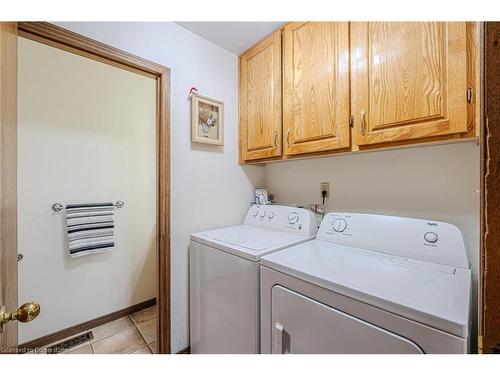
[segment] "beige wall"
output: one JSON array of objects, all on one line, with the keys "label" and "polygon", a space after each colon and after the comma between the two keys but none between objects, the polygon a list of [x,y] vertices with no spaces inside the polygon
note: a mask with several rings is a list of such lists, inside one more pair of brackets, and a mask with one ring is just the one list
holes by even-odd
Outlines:
[{"label": "beige wall", "polygon": [[[448,222],[456,225],[462,231],[472,264],[474,288],[473,304],[474,330],[477,322],[477,289],[479,254],[479,193],[480,175],[479,148],[475,142],[387,151],[381,151],[324,158],[266,164],[264,171],[265,187],[275,194],[277,202],[285,204],[301,204],[308,207],[311,202],[321,203],[319,188],[320,182],[330,182],[330,197],[327,201],[328,211],[365,212],[431,219]],[[474,343],[477,331],[473,335]]]},{"label": "beige wall", "polygon": [[[19,302],[37,300],[41,305],[41,315],[28,325],[19,325],[21,343],[111,312],[154,297],[156,293],[156,255],[155,251],[156,215],[155,86],[154,80],[28,40],[19,37],[19,98],[18,109],[19,125],[18,142],[19,248],[25,258],[19,262]],[[102,202],[124,200],[125,208],[115,210],[115,248],[111,253],[91,255],[73,259],[69,257],[65,236],[65,213],[53,213],[51,206],[53,202],[68,203]]]}]

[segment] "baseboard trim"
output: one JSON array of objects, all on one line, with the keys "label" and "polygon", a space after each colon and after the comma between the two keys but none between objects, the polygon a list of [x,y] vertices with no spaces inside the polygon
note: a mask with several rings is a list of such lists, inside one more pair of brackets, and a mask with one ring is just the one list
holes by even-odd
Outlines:
[{"label": "baseboard trim", "polygon": [[190,346],[188,346],[178,351],[176,354],[190,354]]},{"label": "baseboard trim", "polygon": [[79,324],[41,337],[19,345],[19,352],[23,352],[29,349],[40,348],[52,343],[62,340],[66,338],[109,322],[131,314],[140,310],[156,305],[156,297],[148,300],[131,306],[105,315],[93,319]]}]

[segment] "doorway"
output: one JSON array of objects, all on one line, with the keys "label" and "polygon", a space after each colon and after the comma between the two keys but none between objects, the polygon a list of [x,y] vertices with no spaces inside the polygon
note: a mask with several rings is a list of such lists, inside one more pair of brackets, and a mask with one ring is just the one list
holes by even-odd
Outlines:
[{"label": "doorway", "polygon": [[[23,350],[55,348],[53,352],[83,349],[104,353],[147,352],[170,353],[169,242],[169,69],[47,23],[17,23],[19,66],[19,103],[17,175],[19,238],[19,303],[28,299],[41,302],[40,320],[19,327],[17,339],[11,333],[9,347],[19,344]],[[69,240],[65,209],[68,204],[91,204],[106,202],[112,203],[114,246],[79,257],[69,251]],[[110,344],[112,336],[119,333],[122,337],[114,342],[130,341],[135,347],[117,347]],[[48,116],[36,126],[30,114]],[[41,67],[46,59],[44,71],[33,72],[39,58]],[[94,95],[88,95],[92,83],[98,87]],[[87,117],[90,106],[97,107],[93,116]],[[133,82],[130,90],[122,86],[124,81]],[[12,280],[8,289],[18,289]],[[115,84],[120,91],[107,90]],[[57,62],[51,67],[49,61],[55,57]],[[146,96],[138,97],[142,87]],[[142,99],[143,109],[137,108]]]}]

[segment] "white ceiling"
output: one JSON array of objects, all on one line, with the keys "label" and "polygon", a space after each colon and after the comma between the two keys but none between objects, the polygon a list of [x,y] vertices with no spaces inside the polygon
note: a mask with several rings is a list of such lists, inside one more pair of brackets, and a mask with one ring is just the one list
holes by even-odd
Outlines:
[{"label": "white ceiling", "polygon": [[176,22],[181,26],[206,39],[235,54],[239,54],[284,24],[284,22]]}]

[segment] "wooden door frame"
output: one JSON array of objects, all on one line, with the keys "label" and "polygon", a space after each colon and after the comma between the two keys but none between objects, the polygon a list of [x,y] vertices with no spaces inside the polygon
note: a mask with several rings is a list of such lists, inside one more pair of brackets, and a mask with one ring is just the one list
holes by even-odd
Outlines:
[{"label": "wooden door frame", "polygon": [[[17,307],[17,287],[18,283],[17,274],[17,188],[16,184],[17,178],[17,103],[17,26],[15,22],[0,22],[0,306],[4,305],[7,311],[14,311]],[[0,336],[0,354],[9,353],[17,348],[12,347],[18,342],[17,323],[13,322],[4,327],[3,332]],[[16,288],[10,288],[11,283]]]},{"label": "wooden door frame", "polygon": [[484,52],[484,96],[485,100],[484,113],[485,117],[483,133],[481,137],[481,248],[479,322],[479,353],[500,353],[500,214],[500,153],[500,31],[500,22],[485,22]]},{"label": "wooden door frame", "polygon": [[156,133],[157,145],[157,276],[158,283],[157,304],[157,323],[158,353],[171,353],[170,280],[170,107],[170,69],[166,67],[62,28],[46,22],[18,22],[17,27],[18,35],[41,43],[140,74],[147,76],[156,80],[156,113],[157,129]]}]

